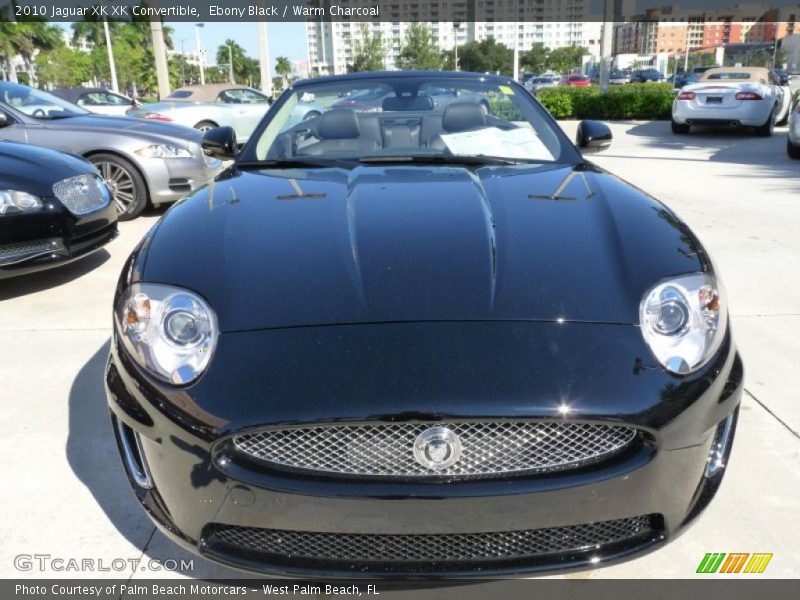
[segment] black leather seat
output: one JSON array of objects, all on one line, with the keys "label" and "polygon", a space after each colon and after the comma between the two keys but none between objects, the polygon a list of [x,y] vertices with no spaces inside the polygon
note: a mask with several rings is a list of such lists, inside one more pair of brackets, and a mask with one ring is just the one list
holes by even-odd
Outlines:
[{"label": "black leather seat", "polygon": [[447,148],[440,136],[446,133],[455,133],[480,130],[487,127],[487,116],[480,104],[473,102],[456,102],[447,106],[444,111],[438,124],[427,116],[423,122],[421,139],[423,145],[433,149],[442,150]]},{"label": "black leather seat", "polygon": [[360,116],[351,110],[339,109],[333,109],[324,113],[318,118],[315,128],[315,136],[319,141],[300,149],[300,154],[307,155],[322,155],[332,152],[344,152],[356,154],[369,153],[380,146],[380,134],[377,122],[373,123],[374,119],[364,119],[363,124]]}]

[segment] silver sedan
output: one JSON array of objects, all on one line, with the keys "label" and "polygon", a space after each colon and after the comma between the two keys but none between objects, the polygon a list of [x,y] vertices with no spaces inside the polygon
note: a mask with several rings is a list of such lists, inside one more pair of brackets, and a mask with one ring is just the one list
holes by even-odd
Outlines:
[{"label": "silver sedan", "polygon": [[37,145],[85,157],[93,163],[106,181],[116,203],[120,219],[125,220],[137,217],[149,202],[155,206],[176,201],[203,186],[221,170],[222,162],[205,157],[201,148],[202,132],[172,124],[93,114],[80,107],[30,87],[8,82],[0,82],[0,139]]}]

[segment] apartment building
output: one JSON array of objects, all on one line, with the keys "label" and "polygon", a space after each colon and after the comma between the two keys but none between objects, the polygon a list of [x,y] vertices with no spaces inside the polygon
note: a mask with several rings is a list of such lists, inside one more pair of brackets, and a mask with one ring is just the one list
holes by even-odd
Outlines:
[{"label": "apartment building", "polygon": [[[522,53],[538,42],[550,48],[578,45],[585,46],[591,50],[599,48],[600,23],[585,22],[591,0],[518,0],[513,4],[517,21],[500,20],[511,16],[510,9],[504,3],[491,0],[394,0],[381,3],[381,14],[365,24],[371,34],[380,34],[387,50],[384,63],[384,69],[394,69],[411,19],[426,23],[440,49],[451,50],[454,46],[492,38],[511,48],[518,47]],[[306,21],[306,32],[310,74],[338,74],[347,72],[347,66],[352,63],[355,42],[362,39],[363,22],[313,18]],[[350,0],[346,6],[371,5],[367,0]]]}]

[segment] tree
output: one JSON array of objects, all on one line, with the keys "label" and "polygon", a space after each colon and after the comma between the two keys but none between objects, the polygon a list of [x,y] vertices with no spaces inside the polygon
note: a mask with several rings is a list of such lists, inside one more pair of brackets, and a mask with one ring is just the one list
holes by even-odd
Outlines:
[{"label": "tree", "polygon": [[366,23],[361,23],[360,28],[361,37],[353,42],[353,61],[348,67],[349,72],[368,71],[375,71],[384,69],[384,58],[385,52],[381,33],[374,34],[370,32],[369,27]]},{"label": "tree", "polygon": [[63,45],[50,50],[39,53],[36,58],[36,64],[39,83],[55,87],[76,87],[92,80],[92,69],[91,56],[87,53],[74,50]]},{"label": "tree", "polygon": [[507,75],[513,75],[513,50],[491,38],[488,38],[479,42],[471,42],[459,47],[459,65],[462,70],[467,71],[490,73],[499,73]]},{"label": "tree", "polygon": [[288,77],[292,70],[292,65],[288,58],[284,56],[279,56],[276,60],[275,67],[275,71],[281,78],[281,87],[286,88],[288,84]]},{"label": "tree", "polygon": [[10,35],[11,47],[19,54],[23,61],[27,75],[27,80],[29,85],[35,86],[37,82],[35,66],[35,58],[38,52],[49,50],[63,44],[60,29],[39,19],[15,23]]},{"label": "tree", "polygon": [[535,74],[543,74],[547,69],[548,64],[549,50],[543,44],[538,42],[533,44],[532,48],[523,54],[520,58],[521,65],[527,70]]},{"label": "tree", "polygon": [[428,26],[423,23],[411,23],[406,31],[405,40],[398,56],[397,65],[400,69],[440,70],[443,65],[443,57]]},{"label": "tree", "polygon": [[242,81],[247,79],[246,60],[246,55],[244,50],[238,43],[231,39],[227,39],[224,44],[219,46],[216,55],[216,60],[217,64],[223,64],[227,65],[231,60],[232,56],[234,78]]},{"label": "tree", "polygon": [[587,49],[579,46],[565,46],[551,50],[547,60],[547,64],[550,69],[558,73],[568,73],[581,67],[582,57],[589,53]]}]

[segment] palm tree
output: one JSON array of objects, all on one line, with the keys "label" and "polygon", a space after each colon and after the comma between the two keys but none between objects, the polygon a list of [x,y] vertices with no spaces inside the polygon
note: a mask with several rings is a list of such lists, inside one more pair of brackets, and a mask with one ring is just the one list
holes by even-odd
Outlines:
[{"label": "palm tree", "polygon": [[233,70],[235,77],[240,80],[247,80],[247,75],[245,65],[247,57],[243,48],[238,43],[231,39],[227,39],[223,44],[219,46],[216,55],[216,61],[218,65],[233,62]]},{"label": "palm tree", "polygon": [[17,82],[16,70],[13,67],[12,60],[18,53],[18,49],[14,41],[15,25],[17,24],[5,20],[7,12],[7,9],[0,9],[0,59],[2,62],[2,69],[10,81]]},{"label": "palm tree", "polygon": [[286,88],[288,84],[288,77],[292,70],[292,65],[288,58],[284,56],[280,56],[276,58],[275,72],[281,77],[282,83],[282,87]]},{"label": "palm tree", "polygon": [[43,21],[17,22],[14,27],[14,32],[11,37],[12,44],[22,58],[28,77],[28,85],[36,86],[35,55],[40,51],[47,51],[63,44],[60,29]]}]

